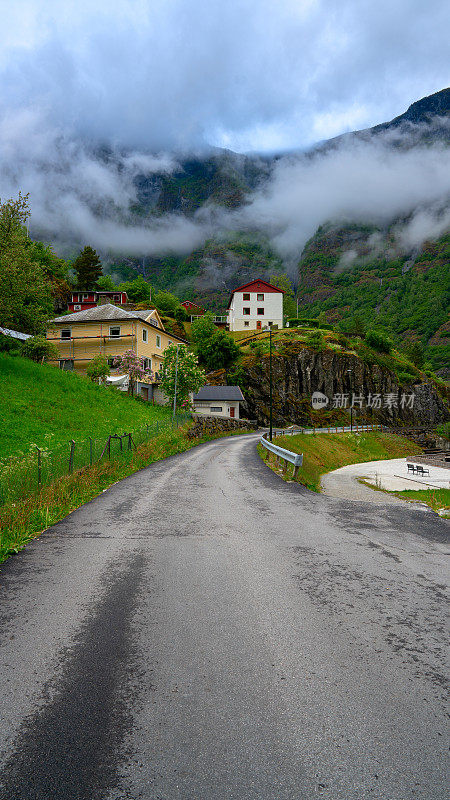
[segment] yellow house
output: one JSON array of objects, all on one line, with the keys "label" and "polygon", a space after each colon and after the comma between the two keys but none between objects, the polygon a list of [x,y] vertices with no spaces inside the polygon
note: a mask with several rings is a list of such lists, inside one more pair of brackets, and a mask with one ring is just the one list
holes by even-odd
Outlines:
[{"label": "yellow house", "polygon": [[161,403],[162,397],[158,387],[164,351],[171,343],[186,342],[177,336],[166,332],[156,309],[129,311],[110,304],[106,304],[55,318],[50,323],[46,334],[47,338],[55,343],[58,349],[58,361],[60,369],[84,372],[93,357],[100,354],[104,356],[110,361],[127,350],[133,350],[144,362],[144,367],[153,373],[154,377],[152,383],[139,382],[137,390],[146,400],[156,399]]}]

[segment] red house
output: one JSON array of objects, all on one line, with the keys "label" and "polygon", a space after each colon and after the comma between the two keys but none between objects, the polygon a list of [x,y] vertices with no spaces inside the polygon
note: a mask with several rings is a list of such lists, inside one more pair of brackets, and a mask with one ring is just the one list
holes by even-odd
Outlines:
[{"label": "red house", "polygon": [[186,309],[187,313],[193,316],[201,316],[207,313],[205,309],[190,301],[185,301],[180,304]]},{"label": "red house", "polygon": [[121,290],[109,291],[99,291],[88,290],[84,291],[76,291],[72,292],[71,298],[68,303],[68,309],[72,312],[83,311],[95,307],[100,304],[107,303],[118,305],[125,305],[128,301],[127,293]]}]

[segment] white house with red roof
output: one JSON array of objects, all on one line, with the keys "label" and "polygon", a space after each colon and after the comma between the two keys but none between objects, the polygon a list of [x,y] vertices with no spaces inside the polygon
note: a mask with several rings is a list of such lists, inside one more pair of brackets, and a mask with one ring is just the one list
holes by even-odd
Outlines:
[{"label": "white house with red roof", "polygon": [[283,292],[284,291],[261,279],[257,279],[235,289],[231,295],[227,311],[229,331],[259,330],[271,324],[283,328]]}]

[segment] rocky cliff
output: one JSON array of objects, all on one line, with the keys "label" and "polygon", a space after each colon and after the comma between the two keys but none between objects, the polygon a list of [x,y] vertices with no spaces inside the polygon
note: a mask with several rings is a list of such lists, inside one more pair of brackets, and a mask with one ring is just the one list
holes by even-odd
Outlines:
[{"label": "rocky cliff", "polygon": [[[417,382],[401,386],[396,374],[376,364],[368,364],[355,355],[338,353],[328,350],[316,352],[298,343],[291,344],[288,352],[274,354],[272,358],[273,386],[273,422],[278,425],[295,423],[319,425],[349,419],[348,400],[346,408],[332,407],[343,403],[354,394],[357,400],[352,414],[355,422],[371,421],[392,425],[436,425],[450,418],[446,400],[434,384]],[[262,424],[269,424],[269,356],[265,354],[257,357],[248,356],[243,359],[239,380],[246,399],[244,414]],[[314,392],[320,392],[329,399],[328,404],[321,410],[316,411],[312,409],[311,397]]]}]

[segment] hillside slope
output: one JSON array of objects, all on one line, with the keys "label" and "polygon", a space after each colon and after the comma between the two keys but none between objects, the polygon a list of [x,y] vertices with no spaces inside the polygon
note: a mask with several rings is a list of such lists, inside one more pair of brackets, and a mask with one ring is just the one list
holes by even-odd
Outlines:
[{"label": "hillside slope", "polygon": [[0,405],[2,409],[2,425],[0,429],[0,458],[26,453],[34,444],[42,448],[52,448],[71,439],[80,440],[90,436],[97,439],[116,433],[132,432],[158,420],[168,420],[168,409],[142,403],[115,389],[96,385],[74,373],[60,371],[52,366],[36,364],[28,359],[0,354]]}]

